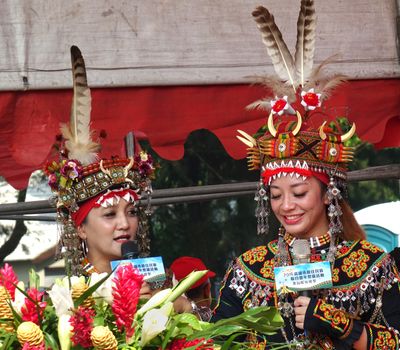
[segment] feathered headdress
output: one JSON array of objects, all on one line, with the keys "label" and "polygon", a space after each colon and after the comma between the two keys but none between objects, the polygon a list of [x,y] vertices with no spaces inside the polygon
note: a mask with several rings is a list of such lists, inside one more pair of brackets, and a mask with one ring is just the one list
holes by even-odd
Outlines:
[{"label": "feathered headdress", "polygon": [[[322,69],[330,60],[325,61],[313,70],[315,43],[316,15],[313,0],[302,0],[297,25],[297,38],[295,56],[292,56],[272,15],[267,9],[261,6],[257,7],[252,14],[262,35],[262,39],[278,77],[257,77],[257,81],[269,87],[275,94],[274,98],[266,98],[252,103],[248,108],[259,108],[270,111],[267,123],[268,132],[256,139],[240,129],[238,137],[248,148],[249,169],[263,169],[263,174],[267,173],[275,175],[279,173],[277,160],[286,161],[284,168],[300,166],[305,167],[304,162],[318,172],[334,173],[339,177],[345,177],[346,163],[352,160],[353,154],[352,148],[344,146],[344,142],[348,140],[355,132],[355,125],[344,135],[335,134],[323,123],[317,131],[306,124],[313,111],[319,108],[325,99],[329,97],[332,90],[346,79],[342,74],[329,77],[322,76]],[[290,123],[284,120],[285,115],[293,115],[297,117],[297,123]],[[296,110],[291,104],[297,101],[300,108]],[[267,176],[266,181],[270,181],[272,177]]]},{"label": "feathered headdress", "polygon": [[144,152],[126,158],[114,157],[109,160],[103,159],[99,160],[100,144],[93,140],[93,133],[90,120],[91,110],[91,94],[88,86],[84,60],[78,47],[71,46],[71,57],[73,81],[73,97],[71,109],[70,123],[61,125],[61,130],[64,141],[64,150],[60,161],[51,161],[45,167],[45,171],[49,177],[49,184],[57,196],[57,206],[66,208],[73,213],[79,209],[79,203],[83,202],[116,185],[129,187],[138,192],[147,191],[150,185],[149,181],[154,172],[151,157]]},{"label": "feathered headdress", "polygon": [[113,157],[109,159],[99,159],[100,144],[93,140],[93,133],[90,122],[91,106],[91,94],[88,86],[84,60],[78,47],[71,46],[71,56],[73,80],[73,95],[70,122],[61,126],[61,131],[63,138],[59,159],[50,161],[46,164],[44,170],[49,179],[49,184],[56,198],[58,220],[62,225],[62,231],[59,244],[59,252],[66,260],[73,271],[80,271],[82,267],[80,263],[84,255],[82,248],[82,242],[76,232],[76,228],[83,223],[84,218],[93,207],[113,205],[122,198],[131,203],[137,203],[142,193],[147,193],[148,207],[138,207],[139,229],[136,237],[141,255],[148,255],[150,247],[149,243],[147,218],[150,213],[151,181],[155,170],[151,156],[144,152],[134,153],[133,147],[127,149],[128,157]]}]

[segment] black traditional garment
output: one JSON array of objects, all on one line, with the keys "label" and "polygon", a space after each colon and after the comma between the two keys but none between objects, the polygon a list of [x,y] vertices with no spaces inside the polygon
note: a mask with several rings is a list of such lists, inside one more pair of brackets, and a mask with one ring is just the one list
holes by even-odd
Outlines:
[{"label": "black traditional garment", "polygon": [[[358,339],[364,326],[368,336],[368,350],[377,349],[399,349],[400,309],[400,291],[398,271],[391,257],[369,241],[339,241],[332,271],[333,289],[313,291],[305,322],[306,333],[295,327],[293,301],[297,297],[297,293],[289,293],[285,302],[278,303],[278,297],[275,290],[274,277],[275,257],[278,247],[277,239],[265,246],[257,247],[246,252],[233,261],[227,272],[221,289],[219,302],[214,311],[213,321],[238,315],[250,308],[267,305],[278,307],[285,322],[285,326],[281,332],[258,341],[257,348],[268,348],[279,342],[304,341],[306,349],[351,349],[353,342]],[[325,260],[329,246],[329,237],[325,236],[312,239],[316,242],[310,242],[312,248],[311,262]],[[286,234],[285,239],[289,257],[294,238]],[[355,338],[347,338],[352,332]]]}]

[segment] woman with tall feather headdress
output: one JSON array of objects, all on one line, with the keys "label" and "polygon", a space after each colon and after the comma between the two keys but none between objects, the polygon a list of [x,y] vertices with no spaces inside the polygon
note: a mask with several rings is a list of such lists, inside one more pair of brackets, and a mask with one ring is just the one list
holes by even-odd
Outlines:
[{"label": "woman with tall feather headdress", "polygon": [[[272,16],[266,8],[259,6],[253,13],[278,77],[260,80],[275,90],[276,97],[255,102],[249,108],[264,107],[270,111],[265,134],[255,138],[240,130],[238,138],[248,147],[249,169],[261,169],[261,177],[256,196],[259,235],[268,232],[268,217],[271,208],[281,225],[277,239],[265,245],[249,250],[233,261],[224,279],[218,304],[214,311],[213,321],[237,315],[248,309],[261,305],[268,305],[277,307],[285,323],[280,332],[262,339],[255,336],[248,339],[257,343],[256,348],[273,348],[274,343],[284,342],[296,349],[399,349],[400,310],[399,273],[391,257],[373,244],[365,240],[365,234],[354,218],[353,212],[345,200],[347,163],[353,159],[353,149],[345,144],[355,132],[355,124],[347,133],[341,134],[329,129],[325,122],[318,128],[312,125],[313,119],[331,90],[343,80],[343,76],[321,79],[321,67],[312,70],[315,38],[315,13],[313,0],[302,0],[298,23],[296,54],[292,57]],[[294,115],[295,121],[286,117]]]},{"label": "woman with tall feather headdress", "polygon": [[[100,144],[93,140],[93,132],[90,127],[91,96],[87,81],[85,65],[82,55],[78,47],[72,45],[71,52],[74,91],[70,123],[61,127],[62,139],[57,160],[48,161],[44,169],[49,178],[49,184],[54,194],[57,208],[57,219],[61,227],[58,254],[65,261],[67,273],[71,275],[84,275],[89,276],[93,273],[111,273],[111,261],[122,259],[122,247],[137,248],[137,252],[129,252],[144,258],[150,254],[150,247],[148,219],[150,212],[151,181],[154,176],[155,169],[151,155],[143,151],[135,152],[140,147],[131,139],[127,147],[127,157],[113,157],[109,159],[99,159]],[[193,304],[186,298],[180,297],[173,303],[176,312],[193,312]],[[147,282],[142,282],[141,297],[149,297],[158,290],[151,290]],[[139,203],[143,194],[147,194],[147,203]],[[129,242],[136,242],[135,246]]]},{"label": "woman with tall feather headdress", "polygon": [[58,253],[59,257],[64,258],[68,274],[89,275],[94,272],[111,272],[110,260],[121,259],[121,245],[129,241],[137,241],[140,255],[145,256],[149,254],[148,222],[149,209],[138,204],[142,193],[151,194],[151,180],[154,175],[154,168],[151,157],[144,152],[133,153],[131,148],[128,157],[107,159],[99,159],[100,144],[94,140],[94,134],[90,127],[91,95],[87,82],[85,66],[81,51],[75,46],[71,46],[71,54],[74,92],[71,113],[70,124],[62,125],[61,130],[63,140],[59,146],[58,159],[49,161],[44,169],[49,178],[49,184],[54,194],[57,208],[57,217],[61,230]]}]

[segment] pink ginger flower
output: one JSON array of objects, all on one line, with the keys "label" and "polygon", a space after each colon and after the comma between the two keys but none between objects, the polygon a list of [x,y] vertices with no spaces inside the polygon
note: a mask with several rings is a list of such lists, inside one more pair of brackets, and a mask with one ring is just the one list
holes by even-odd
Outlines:
[{"label": "pink ginger flower", "polygon": [[34,288],[30,288],[27,292],[30,298],[36,302],[34,302],[28,298],[25,298],[25,304],[22,306],[21,311],[23,321],[30,321],[40,326],[39,318],[41,321],[43,318],[44,309],[45,309],[48,302],[42,301],[44,292],[40,292]]},{"label": "pink ginger flower", "polygon": [[197,345],[196,349],[206,350],[210,350],[214,349],[213,346],[213,341],[211,340],[206,340],[205,338],[193,339],[195,340],[188,341],[184,338],[182,339],[176,339],[171,342],[167,349],[170,350],[181,350],[193,347],[193,346]]},{"label": "pink ginger flower", "polygon": [[95,311],[92,309],[79,306],[78,310],[75,311],[70,320],[70,324],[72,325],[72,335],[71,339],[74,345],[79,345],[85,348],[93,348],[92,342],[90,338],[91,332],[93,328],[93,323],[95,315]]},{"label": "pink ginger flower", "polygon": [[5,263],[4,267],[0,269],[0,285],[5,287],[10,294],[11,297],[14,302],[15,296],[16,285],[18,282],[18,278],[13,269],[11,265]]},{"label": "pink ginger flower", "polygon": [[134,328],[132,325],[135,313],[136,313],[140,294],[140,289],[143,281],[143,277],[136,268],[134,268],[132,264],[121,265],[117,270],[115,276],[113,279],[114,284],[112,292],[113,298],[112,310],[116,318],[116,323],[119,330],[125,329],[127,338],[131,338],[134,333]]}]

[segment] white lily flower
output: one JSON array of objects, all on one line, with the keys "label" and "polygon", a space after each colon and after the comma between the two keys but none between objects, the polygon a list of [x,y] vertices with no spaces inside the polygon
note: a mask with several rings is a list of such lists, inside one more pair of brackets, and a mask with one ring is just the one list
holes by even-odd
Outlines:
[{"label": "white lily flower", "polygon": [[72,291],[67,287],[63,285],[54,284],[51,289],[48,293],[51,299],[55,309],[56,314],[59,318],[63,315],[70,315],[72,314],[71,310],[73,309],[74,305],[72,297]]},{"label": "white lily flower", "polygon": [[160,305],[168,298],[172,291],[170,287],[166,289],[162,290],[153,296],[137,311],[137,315],[141,315],[150,310],[159,306]]},{"label": "white lily flower", "polygon": [[[109,278],[103,282],[93,293],[94,298],[99,298],[103,299],[110,305],[111,305],[113,301],[112,290],[112,284],[113,286],[112,278]],[[109,274],[105,272],[103,273],[92,273],[90,280],[89,287],[90,287],[97,283],[108,275]]]},{"label": "white lily flower", "polygon": [[66,314],[64,314],[59,317],[58,324],[58,334],[61,350],[70,350],[71,346],[71,339],[73,328],[71,324],[70,323],[70,316]]},{"label": "white lily flower", "polygon": [[[16,289],[15,292],[15,297],[13,302],[12,300],[12,306],[15,311],[20,315],[21,315],[21,308],[24,306],[26,297],[25,296],[19,289]],[[25,290],[24,283],[23,281],[19,281],[17,284],[17,285],[20,289]]]},{"label": "white lily flower", "polygon": [[159,309],[153,309],[146,312],[143,319],[143,323],[141,337],[140,345],[143,347],[150,341],[166,329],[166,327],[168,320],[169,313],[171,309],[172,303],[168,303]]}]

